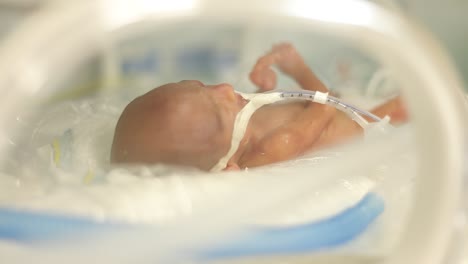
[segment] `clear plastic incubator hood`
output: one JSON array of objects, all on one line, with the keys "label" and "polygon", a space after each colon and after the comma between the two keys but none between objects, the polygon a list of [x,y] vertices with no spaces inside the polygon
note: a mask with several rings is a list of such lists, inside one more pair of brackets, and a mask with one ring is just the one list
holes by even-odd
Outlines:
[{"label": "clear plastic incubator hood", "polygon": [[[461,242],[456,239],[456,224],[463,212],[461,202],[465,140],[465,96],[452,66],[436,43],[416,26],[396,12],[367,1],[266,1],[262,0],[236,1],[195,0],[145,1],[59,1],[51,3],[31,16],[6,39],[0,51],[0,105],[1,164],[0,175],[0,255],[3,263],[240,263],[272,262],[277,263],[438,263],[455,261]],[[402,95],[410,116],[410,122],[394,128],[379,129],[344,144],[304,155],[291,161],[233,172],[205,172],[161,164],[129,167],[112,165],[109,158],[114,127],[125,105],[141,94],[165,83],[194,79],[207,83],[230,82],[239,92],[252,93],[257,89],[248,79],[249,72],[259,57],[279,42],[288,42],[295,46],[306,62],[338,99],[362,109],[369,109],[398,94]],[[297,85],[280,76],[277,89],[297,92]]]}]

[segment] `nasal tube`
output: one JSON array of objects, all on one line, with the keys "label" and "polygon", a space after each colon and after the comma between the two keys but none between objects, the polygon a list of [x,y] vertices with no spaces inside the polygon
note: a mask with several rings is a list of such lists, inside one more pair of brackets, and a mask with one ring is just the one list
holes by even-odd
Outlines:
[{"label": "nasal tube", "polygon": [[363,116],[365,116],[376,122],[380,122],[381,118],[367,111],[362,110],[355,107],[349,104],[343,102],[337,98],[332,96],[328,95],[328,93],[324,93],[317,91],[289,91],[285,92],[278,92],[280,97],[287,99],[303,99],[312,101],[318,103],[330,105],[345,113],[353,120],[359,124],[362,128],[366,128],[369,124]]}]

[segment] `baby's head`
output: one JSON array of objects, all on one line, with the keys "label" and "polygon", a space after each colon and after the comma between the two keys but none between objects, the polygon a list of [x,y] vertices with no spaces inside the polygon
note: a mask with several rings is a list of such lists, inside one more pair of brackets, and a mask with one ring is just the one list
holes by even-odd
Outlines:
[{"label": "baby's head", "polygon": [[183,81],[178,83],[170,83],[155,89],[133,100],[124,110],[116,126],[111,155],[111,163],[134,163],[147,164],[162,163],[196,167],[208,171],[229,149],[235,117],[247,102],[242,97],[235,93],[231,85],[226,84],[214,85],[205,85],[198,81]]}]

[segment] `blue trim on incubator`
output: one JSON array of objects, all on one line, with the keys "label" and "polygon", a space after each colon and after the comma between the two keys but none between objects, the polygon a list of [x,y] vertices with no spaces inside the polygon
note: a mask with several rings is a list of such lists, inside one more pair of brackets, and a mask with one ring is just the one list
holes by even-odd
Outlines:
[{"label": "blue trim on incubator", "polygon": [[328,249],[340,246],[354,239],[366,230],[369,225],[384,211],[384,202],[379,196],[373,193],[369,193],[356,205],[343,211],[336,215],[322,220],[306,224],[289,227],[263,228],[256,228],[242,237],[233,241],[219,244],[202,253],[201,259],[219,259],[233,257],[267,255],[289,254],[311,252]]},{"label": "blue trim on incubator", "polygon": [[[286,227],[252,227],[245,230],[244,235],[234,240],[229,240],[203,249],[195,250],[195,255],[203,259],[213,259],[259,255],[280,254],[286,254],[317,251],[342,245],[354,239],[366,230],[366,228],[384,211],[384,202],[379,196],[373,193],[369,193],[355,205],[331,217],[318,221],[306,224]],[[108,231],[130,228],[144,228],[144,226],[133,225],[118,223],[101,223],[82,218],[23,211],[15,209],[0,208],[0,240],[7,240],[38,245],[42,242],[46,241],[75,238],[83,238]]]}]

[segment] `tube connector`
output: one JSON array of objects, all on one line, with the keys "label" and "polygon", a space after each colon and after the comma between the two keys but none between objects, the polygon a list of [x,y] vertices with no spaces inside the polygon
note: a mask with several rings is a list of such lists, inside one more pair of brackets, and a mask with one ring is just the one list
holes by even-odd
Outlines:
[{"label": "tube connector", "polygon": [[329,93],[327,92],[328,93],[324,93],[317,91],[315,91],[315,94],[313,98],[313,102],[314,102],[322,104],[327,104],[328,97]]}]

